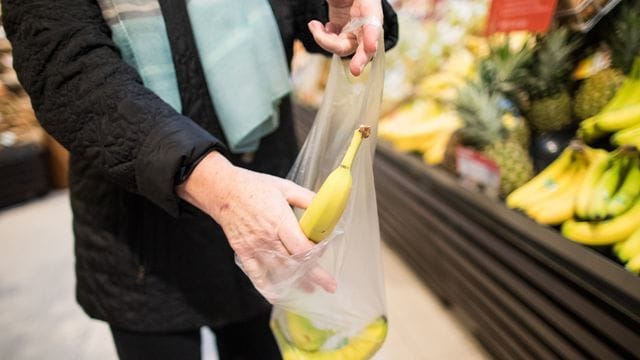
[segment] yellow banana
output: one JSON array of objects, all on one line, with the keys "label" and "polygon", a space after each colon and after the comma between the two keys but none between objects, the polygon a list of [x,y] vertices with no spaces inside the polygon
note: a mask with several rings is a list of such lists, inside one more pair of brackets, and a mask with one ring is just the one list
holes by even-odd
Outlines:
[{"label": "yellow banana", "polygon": [[588,118],[584,120],[580,123],[579,128],[577,132],[578,137],[587,143],[591,143],[599,138],[604,137],[607,133],[597,128],[596,127],[596,117],[591,117],[593,118]]},{"label": "yellow banana", "polygon": [[592,196],[593,190],[602,174],[607,168],[609,161],[609,157],[607,152],[603,150],[595,149],[592,152],[592,156],[590,164],[585,176],[580,185],[576,200],[576,207],[575,211],[576,215],[579,219],[588,219],[590,202]]},{"label": "yellow banana", "polygon": [[625,264],[626,269],[636,274],[640,274],[640,255],[636,255],[628,261],[626,265]]},{"label": "yellow banana", "polygon": [[308,318],[286,310],[285,315],[284,314],[287,328],[286,331],[286,337],[288,338],[292,345],[302,350],[309,351],[317,351],[327,340],[336,333],[332,330],[320,329],[316,328]]},{"label": "yellow banana", "polygon": [[640,124],[640,103],[631,105],[619,109],[601,113],[595,116],[595,128],[603,131],[610,132],[618,131],[626,128]]},{"label": "yellow banana", "polygon": [[524,208],[532,202],[541,190],[553,188],[557,186],[558,179],[567,169],[572,164],[573,150],[568,147],[560,154],[558,158],[537,175],[525,184],[512,192],[507,196],[506,201],[507,206],[511,208]]},{"label": "yellow banana", "polygon": [[598,180],[592,190],[593,192],[589,202],[589,208],[587,214],[587,218],[594,220],[604,220],[607,216],[607,204],[618,188],[621,178],[621,173],[623,169],[623,159],[615,157],[616,158],[610,160],[610,167],[604,171]]},{"label": "yellow banana", "polygon": [[352,183],[351,167],[363,138],[367,138],[370,134],[371,128],[366,126],[362,126],[355,131],[350,144],[339,167],[332,171],[324,182],[303,214],[299,222],[302,230],[309,239],[317,243],[321,241],[331,234],[342,215],[346,206],[351,191]]},{"label": "yellow banana", "polygon": [[564,177],[558,185],[557,190],[544,197],[541,201],[524,210],[526,214],[532,218],[538,223],[548,225],[558,225],[573,217],[575,209],[575,204],[578,187],[574,185],[581,181],[587,169],[586,164],[576,164],[572,170]]},{"label": "yellow banana", "polygon": [[426,151],[442,132],[453,132],[461,126],[461,121],[450,113],[446,113],[434,118],[415,123],[397,122],[387,122],[380,125],[379,130],[379,134],[380,138],[387,140],[393,144],[396,150],[408,152],[415,151],[422,152]]},{"label": "yellow banana", "polygon": [[638,125],[621,130],[613,134],[611,138],[611,143],[618,146],[628,144],[636,145],[636,144],[640,143],[640,124]]},{"label": "yellow banana", "polygon": [[387,334],[388,327],[386,317],[381,316],[371,323],[357,335],[350,339],[346,344],[335,350],[328,350],[306,351],[295,347],[287,342],[279,328],[272,322],[272,329],[282,352],[283,360],[368,360],[377,352],[384,342]]},{"label": "yellow banana", "polygon": [[625,262],[629,261],[632,257],[640,256],[640,226],[628,239],[615,245],[614,247],[614,251],[617,256],[621,261]]},{"label": "yellow banana", "polygon": [[453,128],[449,130],[442,130],[440,134],[438,134],[424,151],[423,156],[423,160],[428,164],[433,165],[437,165],[441,163],[444,159],[446,149],[452,135],[458,128]]},{"label": "yellow banana", "polygon": [[640,161],[637,156],[634,156],[630,161],[625,177],[620,187],[607,203],[607,210],[606,208],[607,217],[614,217],[629,209],[633,204],[635,200],[640,194]]},{"label": "yellow banana", "polygon": [[640,227],[640,201],[636,201],[633,207],[621,215],[609,220],[598,222],[579,221],[571,219],[563,223],[561,231],[564,236],[576,242],[588,245],[611,245],[629,238],[633,232]]},{"label": "yellow banana", "polygon": [[608,102],[606,106],[602,109],[601,113],[613,112],[634,104],[638,103],[639,98],[637,93],[640,88],[640,81],[631,76],[626,79],[623,82],[612,99]]}]

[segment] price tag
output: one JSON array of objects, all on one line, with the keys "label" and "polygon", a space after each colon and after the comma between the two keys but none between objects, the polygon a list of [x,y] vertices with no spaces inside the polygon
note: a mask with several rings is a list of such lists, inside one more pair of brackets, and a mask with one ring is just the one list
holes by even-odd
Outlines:
[{"label": "price tag", "polygon": [[486,34],[490,35],[497,32],[505,32],[525,30],[532,32],[546,32],[551,25],[552,20],[557,4],[557,0],[492,0],[487,23]]},{"label": "price tag", "polygon": [[500,170],[497,164],[492,160],[471,148],[461,147],[456,148],[456,157],[457,171],[460,176],[462,185],[476,191],[480,191],[490,197],[497,198],[499,194],[500,180]]}]

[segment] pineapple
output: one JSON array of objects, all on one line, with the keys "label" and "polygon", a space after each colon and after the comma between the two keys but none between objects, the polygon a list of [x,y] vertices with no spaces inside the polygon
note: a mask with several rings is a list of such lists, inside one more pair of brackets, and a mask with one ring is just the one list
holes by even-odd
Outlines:
[{"label": "pineapple", "polygon": [[576,93],[574,105],[574,114],[581,120],[591,117],[599,113],[615,94],[618,88],[622,83],[624,79],[624,75],[619,70],[612,68],[606,68],[584,80]]},{"label": "pineapple", "polygon": [[603,69],[592,76],[584,80],[577,92],[574,107],[574,113],[581,120],[598,114],[614,95],[624,79],[624,75],[630,71],[634,57],[640,54],[640,2],[633,3],[629,2],[621,8],[613,24],[613,28],[606,40],[609,46],[612,63],[610,68]]},{"label": "pineapple", "polygon": [[640,1],[629,1],[626,5],[621,7],[616,20],[613,26],[613,30],[607,40],[612,53],[612,66],[626,74],[630,73],[635,57],[640,55]]},{"label": "pineapple", "polygon": [[[501,119],[503,124],[510,134],[511,139],[526,149],[530,146],[531,131],[527,123],[523,118],[514,116],[518,111],[515,105],[522,102],[524,95],[518,85],[526,75],[526,68],[531,62],[533,53],[531,46],[532,37],[512,36],[507,36],[491,46],[489,56],[479,62],[479,77],[482,86],[491,93],[497,92],[505,96],[500,102],[500,106],[507,110]],[[516,46],[513,39],[518,39]]]},{"label": "pineapple", "polygon": [[500,92],[513,101],[518,102],[521,97],[520,93],[519,84],[523,80],[526,75],[526,68],[531,61],[533,53],[527,41],[525,42],[519,50],[513,50],[510,44],[510,38],[506,37],[502,42],[491,47],[489,56],[481,60],[478,66],[478,70],[481,83],[489,92]]},{"label": "pineapple", "polygon": [[562,88],[551,93],[536,100],[532,100],[527,111],[527,118],[535,129],[541,132],[546,131],[556,131],[567,127],[572,123],[571,98],[567,89]]},{"label": "pineapple", "polygon": [[537,131],[551,131],[563,129],[572,124],[571,99],[567,89],[567,84],[572,66],[571,59],[572,54],[578,46],[577,41],[570,40],[570,34],[568,28],[557,28],[540,38],[534,49],[534,58],[523,82],[523,86],[529,97],[529,104],[526,114],[527,118]]},{"label": "pineapple", "polygon": [[531,131],[529,126],[525,119],[521,117],[516,117],[512,112],[508,112],[503,115],[502,120],[503,124],[509,133],[509,139],[513,142],[517,143],[522,147],[526,149],[530,148],[531,142]]},{"label": "pineapple", "polygon": [[[499,166],[501,175],[500,188],[500,196],[505,196],[515,189],[522,185],[533,176],[533,164],[527,150],[522,144],[516,141],[515,132],[510,132],[509,121],[505,121],[505,116],[509,114],[508,110],[503,106],[504,98],[499,92],[491,93],[483,89],[482,85],[470,83],[461,90],[456,103],[456,108],[464,124],[453,139],[458,139],[462,144],[473,147],[494,161]],[[511,128],[517,130],[517,126]]]}]

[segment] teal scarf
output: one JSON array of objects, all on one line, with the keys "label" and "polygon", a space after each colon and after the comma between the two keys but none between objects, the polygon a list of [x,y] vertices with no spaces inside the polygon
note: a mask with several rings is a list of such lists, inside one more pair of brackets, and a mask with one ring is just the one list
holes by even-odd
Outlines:
[{"label": "teal scarf", "polygon": [[[281,98],[291,91],[285,53],[275,18],[267,0],[187,0],[187,9],[199,55],[204,71],[207,85],[230,150],[235,153],[253,152],[257,149],[261,138],[278,128],[278,107]],[[98,0],[104,18],[112,30],[113,39],[121,51],[124,60],[137,69],[146,86],[180,113],[182,108],[176,75],[164,20],[157,0]]]}]

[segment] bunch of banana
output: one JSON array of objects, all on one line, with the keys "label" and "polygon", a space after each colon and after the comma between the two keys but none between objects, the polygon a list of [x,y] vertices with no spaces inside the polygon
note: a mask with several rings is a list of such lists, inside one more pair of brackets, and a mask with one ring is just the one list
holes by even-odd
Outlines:
[{"label": "bunch of banana", "polygon": [[576,218],[566,221],[561,228],[564,236],[574,241],[589,245],[611,245],[627,239],[640,225],[640,156],[637,149],[633,147],[622,147],[603,159],[596,162],[585,175],[576,200]]},{"label": "bunch of banana", "polygon": [[613,134],[611,138],[611,142],[615,145],[621,146],[624,145],[632,145],[640,149],[640,123],[635,125],[619,131]]},{"label": "bunch of banana", "polygon": [[[378,317],[356,335],[350,338],[346,338],[336,342],[339,348],[321,349],[327,339],[326,330],[319,330],[314,328],[309,320],[299,315],[292,317],[287,314],[287,329],[281,329],[277,321],[272,321],[271,327],[278,343],[284,360],[366,360],[371,358],[383,344],[387,334],[388,324],[385,316]],[[299,332],[294,336],[285,336],[294,332]],[[305,324],[297,324],[301,320]]]},{"label": "bunch of banana", "polygon": [[537,222],[546,225],[558,225],[573,217],[577,204],[579,185],[596,164],[606,155],[606,151],[593,149],[575,140],[561,153],[559,157],[538,175],[522,186],[514,191],[505,199],[508,207],[521,210]]},{"label": "bunch of banana", "polygon": [[626,268],[630,271],[636,273],[640,273],[640,227],[626,240],[618,243],[613,248],[614,252],[623,263],[626,263]]},{"label": "bunch of banana", "polygon": [[636,57],[631,71],[629,75],[624,81],[614,96],[600,112],[594,116],[586,119],[581,122],[578,134],[584,141],[590,142],[609,134],[614,134],[611,140],[615,145],[624,145],[626,144],[638,146],[640,143],[640,136],[637,130],[640,125],[640,57]]},{"label": "bunch of banana", "polygon": [[445,112],[437,105],[422,100],[418,100],[401,108],[380,123],[378,133],[380,138],[390,142],[396,150],[406,152],[418,152],[422,154],[426,163],[434,165],[441,163],[449,140],[452,134],[461,127],[461,122],[456,112],[452,111]]},{"label": "bunch of banana", "polygon": [[299,221],[300,226],[304,234],[311,240],[317,243],[323,240],[333,232],[345,209],[351,192],[352,182],[351,167],[361,143],[363,139],[368,138],[372,129],[367,126],[360,126],[360,128],[354,131],[353,137],[340,165],[334,170],[330,174],[320,187],[310,204],[304,212]]}]

